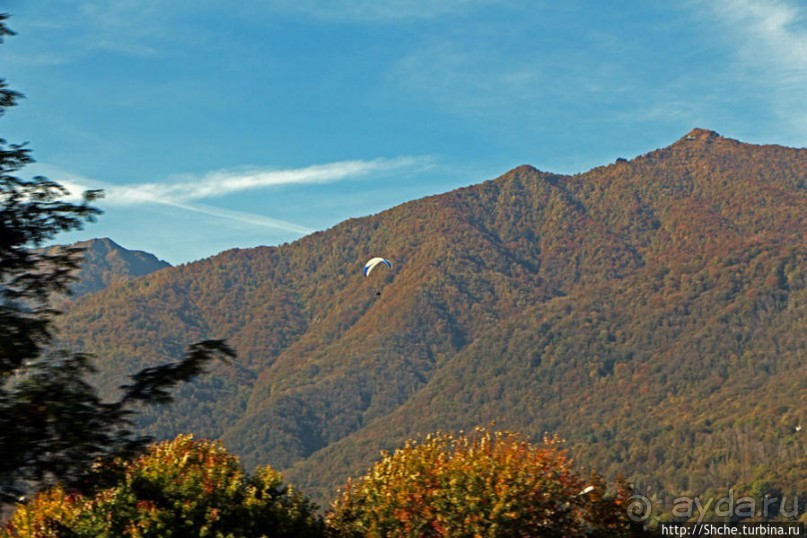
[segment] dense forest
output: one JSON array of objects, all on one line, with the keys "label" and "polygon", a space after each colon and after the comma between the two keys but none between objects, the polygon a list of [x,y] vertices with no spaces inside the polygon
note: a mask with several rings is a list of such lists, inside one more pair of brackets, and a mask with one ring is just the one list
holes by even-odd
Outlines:
[{"label": "dense forest", "polygon": [[[77,300],[60,322],[62,343],[104,357],[96,378],[110,397],[123,374],[180,357],[187,341],[225,338],[238,352],[238,359],[185,387],[169,409],[145,409],[140,427],[162,439],[186,432],[220,439],[250,467],[269,464],[319,500],[333,497],[333,488],[418,432],[466,430],[491,423],[539,439],[547,432],[564,437],[577,464],[601,471],[610,479],[620,474],[663,497],[727,491],[807,495],[807,457],[801,428],[807,409],[807,150],[745,144],[698,128],[670,146],[573,176],[560,176],[523,165],[493,180],[399,206],[379,214],[351,220],[283,246],[228,251],[201,261],[166,269]],[[374,256],[388,257],[394,265],[362,277],[363,262]]]}]

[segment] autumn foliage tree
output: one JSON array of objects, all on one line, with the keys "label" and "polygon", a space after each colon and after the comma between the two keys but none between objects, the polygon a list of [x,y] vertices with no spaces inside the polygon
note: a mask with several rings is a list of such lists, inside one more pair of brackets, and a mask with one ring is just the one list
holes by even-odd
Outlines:
[{"label": "autumn foliage tree", "polygon": [[531,444],[517,434],[477,428],[471,435],[433,434],[418,442],[410,442],[393,453],[388,453],[364,476],[347,484],[327,515],[327,525],[334,536],[376,537],[577,536],[623,536],[629,533],[629,521],[623,506],[628,494],[623,490],[608,495],[604,482],[595,476],[585,477],[574,471],[571,462],[555,439],[546,439],[542,445]]},{"label": "autumn foliage tree", "polygon": [[[245,473],[237,457],[228,453],[220,443],[195,439],[189,435],[182,435],[173,440],[151,445],[143,455],[135,460],[113,462],[123,467],[117,482],[90,495],[70,492],[59,486],[40,493],[28,504],[19,508],[4,530],[0,530],[0,537],[41,538],[70,536],[75,538],[104,536],[135,537],[256,537],[261,536],[302,538],[322,535],[322,522],[313,505],[294,488],[282,486],[282,476],[270,467],[260,467],[250,475]],[[104,473],[101,465],[95,472]]]}]

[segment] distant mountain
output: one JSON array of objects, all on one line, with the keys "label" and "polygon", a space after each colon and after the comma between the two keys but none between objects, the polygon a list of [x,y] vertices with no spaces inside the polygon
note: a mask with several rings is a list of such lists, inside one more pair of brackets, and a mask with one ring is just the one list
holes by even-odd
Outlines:
[{"label": "distant mountain", "polygon": [[76,298],[89,293],[94,293],[113,285],[146,275],[172,265],[147,252],[127,250],[108,238],[100,238],[75,243],[69,246],[84,248],[83,261],[77,274],[77,281],[71,285],[72,298]]},{"label": "distant mountain", "polygon": [[[324,498],[349,474],[357,475],[384,449],[394,448],[417,433],[494,423],[538,437],[549,431],[566,438],[575,460],[610,476],[620,473],[669,493],[700,493],[734,485],[737,492],[775,488],[788,492],[807,492],[805,437],[795,429],[807,413],[807,149],[749,145],[697,128],[670,146],[573,176],[556,175],[523,165],[494,180],[399,206],[379,214],[348,221],[285,246],[228,251],[208,259],[162,271],[81,299],[61,322],[69,343],[102,356],[100,382],[112,389],[128,371],[178,357],[186,344],[205,338],[227,338],[240,354],[235,366],[222,366],[187,389],[169,410],[148,411],[142,427],[162,437],[185,431],[222,439],[250,465],[269,463],[284,471],[287,479]],[[394,263],[362,277],[364,261],[382,255]]]}]

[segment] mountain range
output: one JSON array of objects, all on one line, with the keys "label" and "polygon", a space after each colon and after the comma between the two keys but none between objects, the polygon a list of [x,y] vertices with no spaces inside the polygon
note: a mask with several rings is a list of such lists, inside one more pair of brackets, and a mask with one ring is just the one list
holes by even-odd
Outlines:
[{"label": "mountain range", "polygon": [[[419,434],[492,424],[540,439],[547,432],[563,437],[577,464],[611,477],[621,474],[664,493],[701,494],[730,486],[745,491],[807,492],[807,458],[800,426],[807,415],[807,149],[747,144],[697,128],[669,146],[572,176],[548,173],[526,165],[479,184],[403,204],[378,214],[350,220],[282,246],[230,250],[200,261],[168,268],[77,299],[60,321],[63,343],[98,355],[98,382],[108,396],[134,370],[178,358],[187,344],[207,338],[225,338],[239,353],[235,363],[216,365],[209,374],[181,390],[170,408],[145,409],[139,427],[161,438],[184,432],[221,439],[248,465],[272,464],[291,482],[323,501],[349,476],[358,476],[385,450]],[[393,263],[363,276],[364,262],[379,255]]]}]

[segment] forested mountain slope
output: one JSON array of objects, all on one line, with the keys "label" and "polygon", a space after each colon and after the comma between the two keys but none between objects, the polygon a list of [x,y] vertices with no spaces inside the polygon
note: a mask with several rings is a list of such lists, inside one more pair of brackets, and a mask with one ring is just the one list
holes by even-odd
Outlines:
[{"label": "forested mountain slope", "polygon": [[[669,491],[698,492],[735,483],[741,488],[764,479],[788,492],[807,490],[803,433],[795,431],[807,412],[807,150],[745,144],[696,129],[669,147],[573,176],[558,176],[523,165],[495,180],[397,206],[383,213],[346,222],[287,245],[225,252],[212,258],[165,270],[80,300],[62,322],[62,335],[72,345],[96,352],[101,359],[100,381],[112,389],[124,373],[180,355],[186,344],[204,338],[227,338],[240,354],[236,365],[222,366],[186,390],[171,409],[147,412],[144,428],[163,437],[186,431],[221,438],[249,464],[268,463],[285,470],[288,479],[324,496],[347,475],[365,469],[381,448],[391,448],[417,433],[490,423],[538,436],[549,430],[567,438],[576,460],[608,474],[623,473]],[[387,256],[395,265],[362,277],[363,263],[372,256]]]}]

